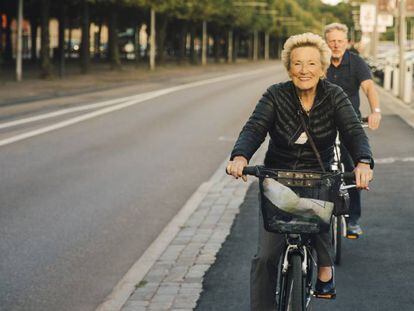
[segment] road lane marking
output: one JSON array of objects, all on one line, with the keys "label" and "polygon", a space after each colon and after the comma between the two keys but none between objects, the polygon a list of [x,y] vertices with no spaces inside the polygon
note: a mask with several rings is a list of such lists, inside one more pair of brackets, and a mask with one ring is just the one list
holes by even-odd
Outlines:
[{"label": "road lane marking", "polygon": [[78,112],[83,111],[89,110],[97,108],[101,108],[110,105],[124,102],[127,99],[116,99],[112,100],[78,107],[64,109],[44,114],[36,116],[20,119],[8,122],[2,123],[0,125],[0,129],[16,126],[29,123],[38,121],[63,115],[70,113]]},{"label": "road lane marking", "polygon": [[221,136],[217,139],[220,141],[231,142],[235,142],[237,139],[237,137],[236,137]]},{"label": "road lane marking", "polygon": [[383,158],[375,159],[375,164],[389,164],[397,162],[414,162],[414,157],[389,157],[387,158]]},{"label": "road lane marking", "polygon": [[[78,107],[69,108],[36,116],[21,119],[3,123],[0,123],[0,129],[21,125],[60,116],[71,113],[95,109],[118,104],[121,105],[126,102],[134,101],[135,104],[139,103],[143,101],[178,91],[204,85],[223,81],[245,76],[253,75],[261,72],[271,70],[268,68],[234,74],[198,81],[176,86],[161,90],[148,92],[144,93],[120,98]],[[58,126],[59,122],[55,126],[50,126],[20,135],[15,136],[9,139],[3,140],[0,141],[0,146],[41,134],[91,118],[96,117],[89,113],[89,118],[83,119],[73,122],[68,123],[62,122],[63,126]],[[130,105],[121,107],[121,109],[130,106]],[[110,110],[104,113],[112,112]],[[73,120],[77,120],[77,118],[73,118]],[[96,115],[97,116],[101,115],[101,113]]]}]

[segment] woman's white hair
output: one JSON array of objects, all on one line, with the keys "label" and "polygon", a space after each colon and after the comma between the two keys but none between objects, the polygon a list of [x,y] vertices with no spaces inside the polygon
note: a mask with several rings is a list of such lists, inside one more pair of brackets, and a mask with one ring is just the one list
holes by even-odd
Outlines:
[{"label": "woman's white hair", "polygon": [[285,67],[289,71],[290,69],[291,53],[295,48],[304,47],[313,47],[320,51],[321,58],[322,70],[325,74],[330,65],[331,59],[331,50],[321,36],[308,32],[310,33],[305,33],[291,36],[285,43],[283,49],[281,56],[282,61]]}]

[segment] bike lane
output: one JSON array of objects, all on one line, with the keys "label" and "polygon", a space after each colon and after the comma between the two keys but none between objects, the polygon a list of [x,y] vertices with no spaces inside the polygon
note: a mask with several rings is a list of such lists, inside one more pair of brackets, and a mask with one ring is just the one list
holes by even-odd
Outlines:
[{"label": "bike lane", "polygon": [[[397,102],[388,96],[382,96],[384,114],[381,129],[368,132],[376,160],[375,178],[368,193],[363,193],[363,215],[360,221],[365,234],[358,240],[343,240],[343,263],[336,269],[337,299],[332,301],[313,299],[312,310],[376,310],[412,310],[414,299],[407,291],[414,277],[414,269],[412,263],[412,255],[414,251],[413,237],[414,215],[413,205],[414,193],[414,129],[398,115],[394,113]],[[230,234],[217,255],[215,263],[204,276],[203,290],[195,310],[249,310],[249,283],[250,261],[256,251],[258,222],[258,205],[257,201],[258,183],[254,182],[247,192],[245,199],[233,224]],[[406,109],[403,118],[412,123],[412,112]]]}]

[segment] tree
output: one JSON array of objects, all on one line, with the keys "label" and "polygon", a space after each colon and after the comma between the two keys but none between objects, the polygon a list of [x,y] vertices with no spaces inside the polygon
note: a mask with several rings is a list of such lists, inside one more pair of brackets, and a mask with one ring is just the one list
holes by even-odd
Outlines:
[{"label": "tree", "polygon": [[50,0],[41,0],[41,49],[40,53],[41,67],[41,77],[46,78],[50,77],[52,73],[52,66],[50,60],[50,47],[49,28]]},{"label": "tree", "polygon": [[89,4],[87,0],[82,0],[82,23],[81,52],[81,71],[84,75],[85,74],[89,71],[90,53],[90,31],[89,8]]}]

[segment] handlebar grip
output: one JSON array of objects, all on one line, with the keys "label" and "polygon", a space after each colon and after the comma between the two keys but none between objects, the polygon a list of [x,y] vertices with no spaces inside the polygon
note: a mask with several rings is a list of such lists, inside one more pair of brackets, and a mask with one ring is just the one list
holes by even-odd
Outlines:
[{"label": "handlebar grip", "polygon": [[244,167],[243,171],[243,175],[248,175],[257,176],[258,174],[258,170],[256,166],[247,166],[245,167]]},{"label": "handlebar grip", "polygon": [[350,183],[352,182],[355,183],[355,173],[353,172],[344,172],[342,176],[343,176],[344,181]]}]

